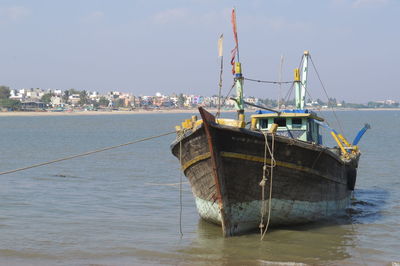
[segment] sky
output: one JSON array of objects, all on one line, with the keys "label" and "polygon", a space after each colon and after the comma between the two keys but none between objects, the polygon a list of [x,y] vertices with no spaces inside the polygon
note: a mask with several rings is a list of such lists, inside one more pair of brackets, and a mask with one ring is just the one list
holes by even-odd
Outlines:
[{"label": "sky", "polygon": [[[293,80],[293,69],[298,67],[303,52],[308,49],[329,96],[346,102],[365,103],[371,100],[400,100],[400,88],[397,76],[400,70],[400,0],[394,0],[236,0],[67,0],[0,0],[0,84],[15,88],[85,89],[104,93],[113,90],[132,93],[136,95],[153,95],[157,92],[164,94],[179,93],[209,95],[218,94],[219,66],[217,43],[220,34],[224,33],[224,59],[223,94],[227,94],[233,82],[230,70],[230,51],[234,46],[230,15],[232,7],[236,7],[240,56],[244,77],[265,80],[279,80],[280,56],[284,57],[282,80]],[[244,95],[275,99],[280,95],[287,95],[288,87],[249,82],[245,82]],[[327,100],[314,71],[309,69],[309,98]]]}]

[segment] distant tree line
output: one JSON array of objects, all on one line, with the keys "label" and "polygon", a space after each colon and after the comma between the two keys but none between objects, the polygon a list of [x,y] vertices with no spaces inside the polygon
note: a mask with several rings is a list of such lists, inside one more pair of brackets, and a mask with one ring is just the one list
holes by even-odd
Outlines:
[{"label": "distant tree line", "polygon": [[20,110],[21,108],[21,102],[17,100],[11,99],[10,98],[10,88],[6,86],[0,86],[0,108],[4,108],[13,111]]}]

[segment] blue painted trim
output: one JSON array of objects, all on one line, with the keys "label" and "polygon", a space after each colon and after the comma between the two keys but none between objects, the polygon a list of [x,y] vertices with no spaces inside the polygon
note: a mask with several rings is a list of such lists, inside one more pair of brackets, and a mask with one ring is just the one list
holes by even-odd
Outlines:
[{"label": "blue painted trim", "polygon": [[361,138],[367,130],[371,128],[369,124],[365,124],[365,125],[359,132],[353,141],[352,145],[357,145],[361,139]]},{"label": "blue painted trim", "polygon": [[[292,110],[286,109],[288,110],[282,110],[279,112],[284,113],[310,113],[308,109],[298,110],[296,109]],[[275,113],[275,112],[264,110],[258,110],[254,113],[259,114],[264,114]]]}]

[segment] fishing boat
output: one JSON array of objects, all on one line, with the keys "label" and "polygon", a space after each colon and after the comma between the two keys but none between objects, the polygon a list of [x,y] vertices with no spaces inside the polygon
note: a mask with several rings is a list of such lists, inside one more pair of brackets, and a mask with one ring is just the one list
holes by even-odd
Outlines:
[{"label": "fishing boat", "polygon": [[[351,144],[344,136],[330,127],[323,118],[312,111],[305,108],[305,100],[309,54],[306,50],[303,56],[301,68],[295,70],[294,84],[296,108],[280,110],[262,107],[245,120],[244,107],[246,103],[243,99],[243,77],[240,62],[234,62],[235,70],[234,76],[236,88],[235,104],[237,109],[237,119],[226,119],[215,116],[199,106],[200,120],[196,115],[177,126],[177,138],[171,145],[172,154],[179,159],[182,171],[189,180],[200,217],[207,221],[221,225],[223,236],[233,236],[259,229],[264,235],[269,225],[294,225],[317,221],[344,214],[350,203],[351,196],[355,186],[360,151],[357,144],[369,126],[365,125]],[[321,136],[321,128],[327,129],[338,145],[334,147],[325,146]]]}]

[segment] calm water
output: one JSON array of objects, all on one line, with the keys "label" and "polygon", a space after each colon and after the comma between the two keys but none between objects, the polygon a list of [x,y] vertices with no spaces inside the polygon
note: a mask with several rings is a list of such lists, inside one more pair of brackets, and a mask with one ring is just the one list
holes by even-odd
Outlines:
[{"label": "calm water", "polygon": [[[179,185],[180,175],[178,161],[170,154],[169,147],[174,135],[94,155],[12,174],[0,176],[0,264],[15,265],[35,264],[40,265],[80,265],[97,264],[101,265],[170,264],[190,265],[194,263],[204,265],[264,265],[273,262],[294,262],[310,264],[353,265],[387,265],[400,260],[400,175],[399,171],[400,129],[400,111],[362,111],[358,112],[336,112],[348,137],[352,140],[365,121],[373,126],[360,142],[362,153],[354,203],[347,216],[333,221],[296,227],[270,229],[264,242],[260,242],[258,234],[223,239],[219,228],[199,220],[188,184],[183,183],[183,238],[179,233]],[[52,117],[0,117],[0,172],[87,151],[131,141],[136,139],[170,131],[183,119],[188,118],[190,114],[145,114],[135,115]],[[336,128],[332,114],[324,113]]]}]

